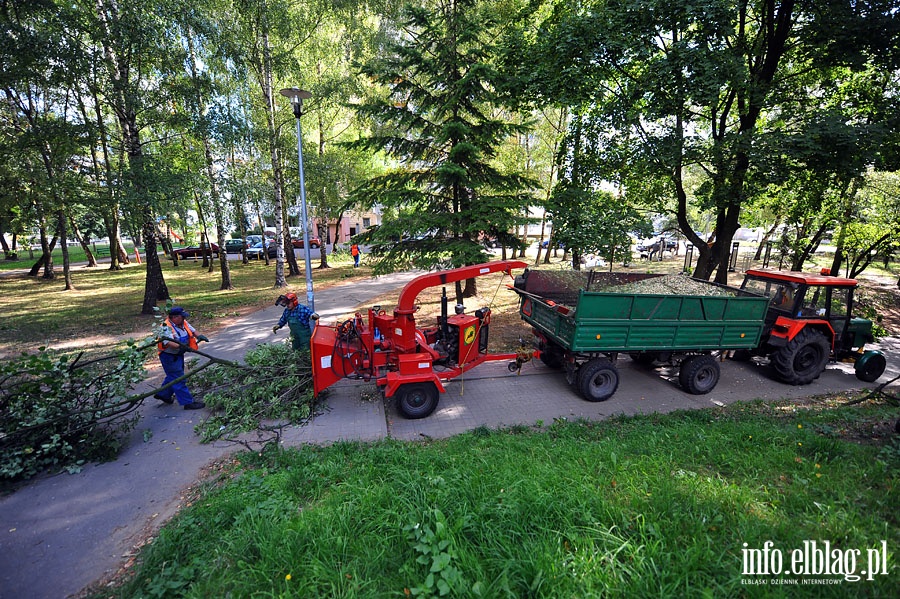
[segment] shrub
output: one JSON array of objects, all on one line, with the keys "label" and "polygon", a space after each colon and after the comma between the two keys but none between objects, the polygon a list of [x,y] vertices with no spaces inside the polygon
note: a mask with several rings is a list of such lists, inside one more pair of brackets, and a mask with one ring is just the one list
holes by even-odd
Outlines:
[{"label": "shrub", "polygon": [[37,354],[28,354],[0,363],[0,484],[20,481],[45,470],[68,469],[76,472],[84,462],[114,458],[120,448],[125,434],[133,428],[138,418],[131,413],[141,404],[142,398],[128,396],[128,389],[143,378],[144,349],[131,342],[125,351],[96,359],[81,361],[85,353],[67,354],[41,349]]}]

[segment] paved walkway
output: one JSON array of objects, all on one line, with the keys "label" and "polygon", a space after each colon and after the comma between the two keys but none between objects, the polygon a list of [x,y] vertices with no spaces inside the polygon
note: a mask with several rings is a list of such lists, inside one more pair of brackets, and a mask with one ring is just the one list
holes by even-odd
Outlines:
[{"label": "paved walkway", "polygon": [[[0,500],[0,598],[64,598],[111,574],[136,553],[136,544],[166,521],[183,504],[185,489],[200,478],[204,466],[236,449],[226,444],[200,445],[191,428],[204,414],[150,402],[142,408],[142,418],[126,450],[116,462],[89,466],[78,475],[60,475],[40,480]],[[372,441],[389,437],[406,440],[447,437],[482,426],[493,427],[542,422],[548,424],[557,419],[601,419],[617,414],[634,414],[710,407],[744,400],[796,398],[865,386],[854,377],[850,364],[832,364],[814,384],[795,388],[774,382],[767,366],[756,363],[724,362],[720,384],[709,395],[693,396],[679,390],[676,371],[646,369],[624,358],[619,361],[620,387],[610,400],[600,403],[584,402],[571,391],[560,372],[550,371],[538,362],[527,363],[520,374],[509,374],[505,363],[487,363],[449,384],[436,412],[424,420],[407,420],[379,399],[372,383],[343,381],[334,386],[327,400],[327,410],[306,426],[289,428],[284,436],[285,444],[327,443],[342,440]],[[327,289],[316,294],[316,305],[325,322],[353,310],[373,297],[399,289],[414,274],[403,274]],[[250,346],[273,339],[271,327],[282,311],[274,306],[243,318],[208,344],[209,354],[238,359]],[[900,375],[900,338],[891,338],[882,346],[888,355],[888,369],[881,381]]]}]

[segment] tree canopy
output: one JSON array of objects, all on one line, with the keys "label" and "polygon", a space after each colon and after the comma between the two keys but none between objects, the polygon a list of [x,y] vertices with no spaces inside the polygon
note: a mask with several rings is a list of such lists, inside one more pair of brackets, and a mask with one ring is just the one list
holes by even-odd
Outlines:
[{"label": "tree canopy", "polygon": [[[234,228],[242,235],[257,216],[273,225],[280,240],[274,285],[298,274],[287,227],[297,223],[296,119],[278,89],[298,86],[313,92],[301,115],[309,203],[326,241],[348,211],[375,210],[384,220],[356,238],[371,243],[378,273],[405,267],[457,266],[486,260],[489,242],[519,249],[528,238],[518,230],[543,210],[577,266],[580,254],[599,253],[612,262],[650,221],[670,220],[700,253],[695,275],[725,279],[733,235],[746,222],[763,225],[795,269],[828,237],[837,247],[832,270],[858,273],[877,257],[894,255],[898,227],[893,178],[900,164],[900,1],[698,0],[690,3],[626,0],[559,1],[435,0],[403,8],[399,2],[358,3],[353,0],[196,0],[187,5],[169,0],[14,0],[0,6],[0,238],[6,257],[15,256],[17,241],[42,247],[32,272],[55,277],[51,249],[73,238],[91,255],[91,238],[109,237],[112,270],[129,261],[120,240],[127,233],[146,250],[147,274],[142,312],[150,313],[168,293],[158,247],[168,250],[173,236],[195,242],[214,231],[217,244]],[[219,260],[223,290],[231,285],[227,262]],[[73,285],[64,253],[65,284]],[[474,293],[474,280],[457,294]]]}]

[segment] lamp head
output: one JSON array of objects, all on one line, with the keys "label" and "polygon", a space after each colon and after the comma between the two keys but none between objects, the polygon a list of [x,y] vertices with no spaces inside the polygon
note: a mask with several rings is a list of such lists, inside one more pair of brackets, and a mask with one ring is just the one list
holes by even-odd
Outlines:
[{"label": "lamp head", "polygon": [[299,119],[302,114],[302,108],[303,100],[311,98],[312,94],[308,91],[298,88],[285,88],[280,90],[280,94],[290,99],[293,109],[295,117]]}]

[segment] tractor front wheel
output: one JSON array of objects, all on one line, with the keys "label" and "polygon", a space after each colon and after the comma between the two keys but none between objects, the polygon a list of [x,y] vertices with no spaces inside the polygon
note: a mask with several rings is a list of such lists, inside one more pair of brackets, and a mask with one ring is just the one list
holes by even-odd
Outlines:
[{"label": "tractor front wheel", "polygon": [[818,378],[825,368],[830,355],[830,343],[823,334],[817,331],[807,328],[800,332],[786,345],[771,355],[771,362],[780,379],[791,385],[800,385],[807,384]]},{"label": "tractor front wheel", "polygon": [[864,353],[856,362],[855,367],[855,374],[858,379],[865,382],[874,382],[883,374],[886,368],[886,360],[882,352],[872,351]]},{"label": "tractor front wheel", "polygon": [[720,377],[720,369],[716,359],[709,355],[697,355],[688,357],[682,362],[679,372],[679,381],[683,389],[689,393],[696,395],[708,394],[717,384]]},{"label": "tractor front wheel", "polygon": [[403,416],[409,419],[420,419],[428,416],[436,409],[439,397],[439,393],[434,383],[417,383],[402,385],[396,393],[397,405],[400,412]]},{"label": "tractor front wheel", "polygon": [[609,360],[601,358],[595,358],[582,365],[577,372],[575,386],[584,399],[593,402],[598,402],[607,400],[614,394],[618,386],[619,380],[617,369]]}]

